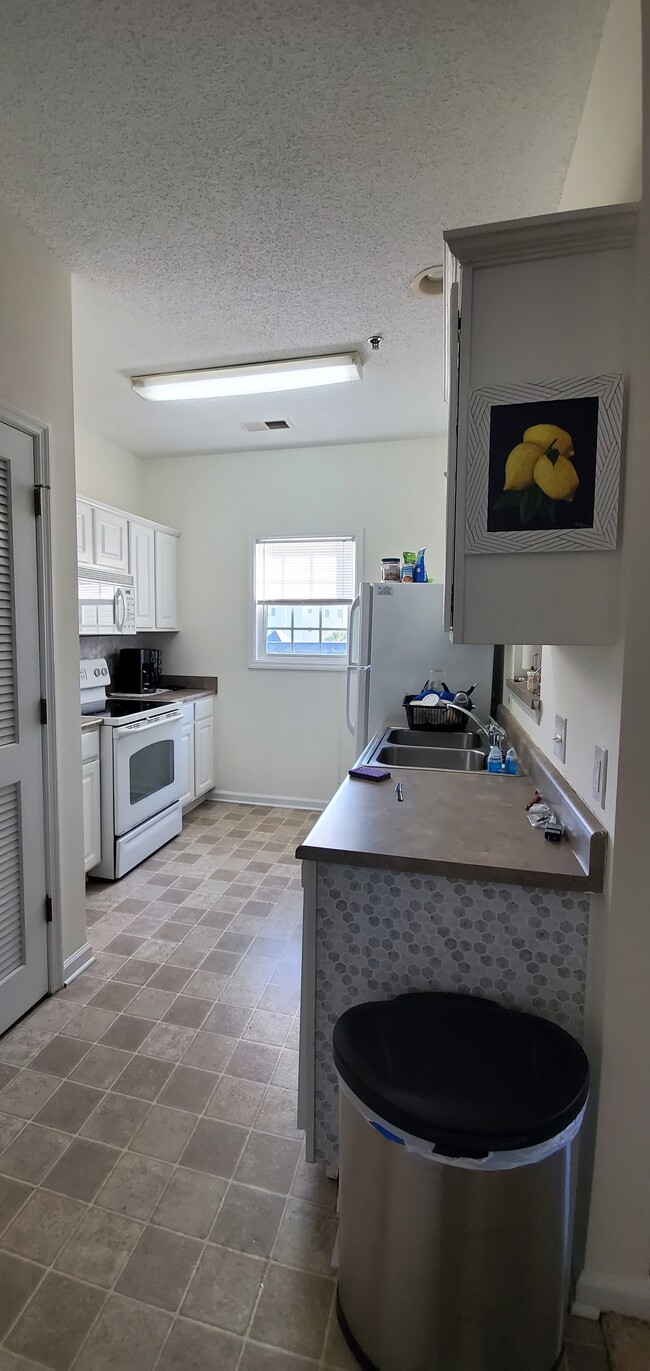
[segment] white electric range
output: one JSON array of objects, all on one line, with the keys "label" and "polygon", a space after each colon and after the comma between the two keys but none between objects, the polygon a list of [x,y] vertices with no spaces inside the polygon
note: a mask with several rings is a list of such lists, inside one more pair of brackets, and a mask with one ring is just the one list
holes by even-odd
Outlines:
[{"label": "white electric range", "polygon": [[110,683],[110,672],[105,659],[81,659],[80,664],[81,714],[100,716],[100,755],[102,858],[89,874],[106,879],[118,879],[179,833],[182,827],[180,758],[182,713],[173,703],[107,697],[106,690]]}]

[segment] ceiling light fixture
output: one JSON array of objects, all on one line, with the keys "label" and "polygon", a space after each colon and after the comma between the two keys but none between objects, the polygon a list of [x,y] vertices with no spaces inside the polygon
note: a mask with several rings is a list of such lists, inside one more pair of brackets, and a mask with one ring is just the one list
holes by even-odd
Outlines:
[{"label": "ceiling light fixture", "polygon": [[188,371],[131,377],[131,388],[147,400],[159,401],[196,400],[242,395],[250,395],[307,388],[358,380],[362,377],[361,361],[356,351],[344,354],[309,357]]},{"label": "ceiling light fixture", "polygon": [[444,287],[444,270],[442,265],[436,265],[418,272],[411,282],[411,288],[414,294],[433,297],[442,295]]}]

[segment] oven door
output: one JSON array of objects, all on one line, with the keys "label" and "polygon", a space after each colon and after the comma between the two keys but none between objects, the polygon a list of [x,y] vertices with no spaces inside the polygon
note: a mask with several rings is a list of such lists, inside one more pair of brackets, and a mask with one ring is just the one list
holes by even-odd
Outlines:
[{"label": "oven door", "polygon": [[165,714],[112,728],[113,739],[114,811],[115,835],[120,836],[167,808],[181,798],[180,747],[183,714],[178,709]]}]

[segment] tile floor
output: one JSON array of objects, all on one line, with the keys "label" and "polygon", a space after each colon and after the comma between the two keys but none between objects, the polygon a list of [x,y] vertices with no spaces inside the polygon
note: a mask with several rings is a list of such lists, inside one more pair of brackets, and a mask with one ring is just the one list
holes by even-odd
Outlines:
[{"label": "tile floor", "polygon": [[[0,1371],[45,1367],[55,1371],[250,1371],[346,1371],[356,1366],[335,1325],[330,1259],[335,1235],[336,1186],[303,1160],[301,1136],[295,1127],[297,1071],[301,895],[295,847],[316,817],[306,812],[206,803],[191,813],[179,838],[117,884],[89,883],[88,920],[97,961],[66,990],[43,1004],[0,1041]],[[572,1321],[568,1371],[605,1371],[597,1326]]]}]

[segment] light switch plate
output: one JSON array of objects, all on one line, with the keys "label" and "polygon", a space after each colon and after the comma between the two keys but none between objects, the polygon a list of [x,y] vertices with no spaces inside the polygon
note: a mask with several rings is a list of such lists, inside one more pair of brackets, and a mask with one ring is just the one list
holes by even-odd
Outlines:
[{"label": "light switch plate", "polygon": [[593,799],[599,802],[601,807],[605,807],[607,772],[608,751],[597,744],[594,751],[594,758],[592,792]]},{"label": "light switch plate", "polygon": [[566,739],[567,721],[566,717],[556,715],[553,740],[554,746],[554,754],[561,762],[565,763],[566,759]]}]

